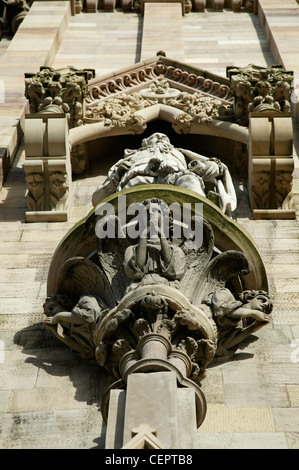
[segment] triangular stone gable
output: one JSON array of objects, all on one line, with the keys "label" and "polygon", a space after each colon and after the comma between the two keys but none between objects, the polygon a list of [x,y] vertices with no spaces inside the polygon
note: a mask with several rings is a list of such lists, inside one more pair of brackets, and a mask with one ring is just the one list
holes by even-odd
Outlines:
[{"label": "triangular stone gable", "polygon": [[230,82],[228,79],[218,76],[184,63],[171,59],[163,55],[163,52],[158,52],[156,57],[137,63],[101,77],[95,78],[89,81],[88,86],[89,92],[86,98],[86,107],[95,105],[100,100],[104,100],[108,98],[112,98],[121,93],[135,93],[147,88],[158,79],[162,79],[167,80],[170,86],[184,92],[193,93],[198,91],[219,99],[232,103],[233,99],[230,88]]}]

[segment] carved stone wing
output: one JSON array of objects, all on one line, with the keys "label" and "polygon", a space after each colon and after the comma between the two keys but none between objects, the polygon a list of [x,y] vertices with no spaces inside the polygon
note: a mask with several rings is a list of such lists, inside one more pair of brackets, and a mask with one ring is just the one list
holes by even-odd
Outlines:
[{"label": "carved stone wing", "polygon": [[206,265],[196,276],[196,272],[192,274],[197,277],[192,281],[192,289],[191,300],[195,305],[199,305],[204,302],[209,294],[217,288],[224,287],[229,282],[238,279],[239,276],[248,274],[251,270],[248,261],[243,253],[233,250],[229,250],[219,254],[206,264]]},{"label": "carved stone wing", "polygon": [[105,275],[113,292],[113,295],[116,301],[120,301],[124,295],[127,287],[130,283],[129,279],[126,275],[124,269],[124,254],[126,249],[129,245],[128,239],[117,239],[109,240],[99,240],[98,245],[98,256],[99,264]]},{"label": "carved stone wing", "polygon": [[63,266],[59,276],[58,287],[58,294],[65,294],[73,298],[78,298],[82,295],[90,295],[101,298],[109,309],[116,305],[116,301],[112,289],[105,275],[99,266],[97,266],[94,262],[82,257],[74,257],[68,259]]},{"label": "carved stone wing", "polygon": [[180,289],[191,302],[195,292],[198,288],[198,280],[202,278],[201,274],[205,272],[206,267],[210,260],[213,253],[214,243],[214,234],[211,225],[206,220],[202,220],[202,245],[196,249],[189,249],[189,240],[184,240],[182,247],[185,253],[185,260],[186,270],[180,281]]}]

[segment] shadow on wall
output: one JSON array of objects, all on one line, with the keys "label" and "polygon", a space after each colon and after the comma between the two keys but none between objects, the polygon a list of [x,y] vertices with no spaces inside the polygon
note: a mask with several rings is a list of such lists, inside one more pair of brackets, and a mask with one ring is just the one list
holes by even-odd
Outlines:
[{"label": "shadow on wall", "polygon": [[[98,413],[101,413],[101,402],[105,392],[109,385],[109,377],[106,371],[96,364],[90,364],[77,357],[72,351],[55,337],[42,323],[38,323],[17,332],[14,337],[14,343],[23,348],[22,353],[27,356],[25,360],[25,364],[29,364],[45,372],[47,376],[47,384],[50,384],[48,390],[51,388],[51,377],[53,377],[53,389],[58,387],[65,396],[67,394],[61,390],[67,383],[69,377],[69,383],[72,384],[75,390],[73,395],[70,387],[70,402],[72,399],[82,403],[83,410],[86,403],[86,415],[88,420],[90,406],[94,405]],[[103,421],[100,436],[92,440],[95,444],[94,448],[105,449],[105,442],[106,426]],[[40,390],[41,394],[44,395],[45,387],[41,385]],[[82,425],[82,432],[88,433],[88,429],[84,429]],[[54,408],[49,411],[57,411],[58,408]],[[73,424],[78,427],[78,422]],[[99,416],[99,422],[101,421],[100,414]]]}]

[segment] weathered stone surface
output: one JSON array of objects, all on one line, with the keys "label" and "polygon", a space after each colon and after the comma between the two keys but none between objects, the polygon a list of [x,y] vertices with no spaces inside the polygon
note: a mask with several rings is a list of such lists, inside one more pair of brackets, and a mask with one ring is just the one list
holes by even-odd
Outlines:
[{"label": "weathered stone surface", "polygon": [[279,432],[299,432],[299,408],[273,408],[273,415],[275,430]]},{"label": "weathered stone surface", "polygon": [[4,389],[29,389],[33,388],[36,382],[38,371],[38,369],[32,368],[31,364],[25,365],[22,362],[18,365],[12,365],[7,362],[3,363],[5,364],[0,364],[0,375],[2,387]]},{"label": "weathered stone surface", "polygon": [[12,449],[17,448],[52,448],[69,449],[98,447],[102,441],[100,437],[103,431],[103,425],[97,409],[93,407],[77,409],[63,410],[14,413],[6,413],[2,414],[1,426],[2,430],[0,444],[2,448],[8,448]]},{"label": "weathered stone surface", "polygon": [[[141,417],[143,422],[150,422],[152,426],[156,426],[158,439],[168,448],[178,448],[180,442],[178,433],[177,412],[178,414],[177,403],[177,395],[172,392],[176,387],[176,378],[174,373],[168,372],[162,372],[151,374],[134,374],[130,375],[127,389],[126,412],[124,426],[124,444],[128,442],[132,437],[131,432],[133,428],[139,426]],[[154,416],[152,409],[155,409]],[[142,402],[140,398],[135,399],[142,396]]]},{"label": "weathered stone surface", "polygon": [[299,433],[293,432],[287,432],[286,435],[287,442],[288,444],[288,448],[291,449],[299,449]]},{"label": "weathered stone surface", "polygon": [[200,433],[198,436],[198,449],[287,449],[288,447],[284,433],[272,432],[267,433],[261,432],[222,433],[223,432],[215,433]]},{"label": "weathered stone surface", "polygon": [[[207,370],[207,376],[202,385],[209,401],[208,406],[223,404],[225,390],[227,400],[239,400],[241,416],[246,403],[242,404],[243,388],[246,383],[251,393],[247,395],[248,403],[252,402],[252,418],[256,418],[256,408],[276,407],[275,423],[279,424],[281,431],[255,432],[256,427],[245,420],[243,427],[237,423],[242,432],[228,430],[231,418],[231,428],[239,407],[233,407],[232,415],[219,413],[221,430],[216,432],[199,433],[199,448],[282,448],[299,449],[299,431],[286,431],[288,422],[295,428],[296,423],[286,411],[284,386],[286,387],[291,411],[298,409],[297,385],[298,363],[291,362],[295,347],[291,347],[292,341],[299,338],[298,320],[299,296],[295,285],[298,262],[297,244],[299,229],[298,220],[251,220],[247,194],[244,202],[246,218],[238,217],[238,222],[250,232],[258,246],[266,265],[270,285],[273,290],[274,305],[272,330],[265,328],[258,333],[259,340],[248,344],[240,353],[234,362],[214,366]],[[5,372],[8,377],[13,373],[20,377],[8,380],[1,374],[0,394],[1,424],[0,448],[104,448],[105,425],[102,425],[98,406],[94,400],[107,386],[101,385],[84,370],[66,347],[43,347],[45,337],[38,328],[21,332],[23,343],[19,345],[13,340],[16,333],[43,321],[42,298],[35,298],[36,290],[27,290],[25,298],[15,296],[11,288],[9,297],[0,297],[1,340],[5,343]],[[184,19],[184,48],[187,62],[224,75],[226,65],[239,64],[250,56],[250,61],[267,65],[275,62],[269,51],[269,46],[280,49],[277,41],[266,41],[258,16],[238,15],[238,26],[236,16],[227,10],[224,14],[201,13],[201,29],[198,33],[198,15],[187,15]],[[120,12],[98,15],[96,20],[84,14],[72,20],[53,63],[56,69],[75,60],[79,67],[86,64],[85,49],[100,74],[115,71],[115,60],[120,66],[134,62],[140,51],[141,31],[137,14],[126,15],[126,32],[122,26],[122,18]],[[88,186],[91,194],[106,176],[91,176],[75,182],[75,196],[71,222],[25,224],[25,211],[20,199],[26,190],[22,156],[8,175],[5,191],[1,190],[0,241],[10,243],[9,247],[18,250],[16,243],[20,240],[38,245],[40,234],[42,241],[58,242],[72,225],[89,212],[88,199]],[[15,273],[18,283],[44,282],[53,253],[8,251],[0,256],[1,282],[13,283]],[[39,411],[8,414],[12,392],[16,397],[36,389],[36,384],[46,389],[51,403],[50,389],[56,395],[58,386],[70,387],[71,402],[83,408],[59,410],[59,419],[56,411]],[[296,23],[297,17],[285,11],[282,18],[280,8],[271,9],[272,1],[259,0],[265,12],[270,9],[265,26],[268,30],[276,23],[272,33],[281,41],[290,41],[290,34],[297,34],[297,28],[285,34],[290,20]],[[16,51],[6,56],[10,74],[16,58],[24,63],[24,51]],[[293,63],[298,65],[296,45],[293,41],[293,51],[283,55],[289,69]],[[17,141],[15,126],[14,135],[1,133],[4,144],[13,147]],[[1,126],[13,112],[5,105],[5,118],[1,119]],[[40,54],[30,55],[26,54],[26,68],[29,58],[40,60]],[[51,19],[57,6],[53,5],[46,21],[48,25]],[[28,374],[30,368],[38,373],[36,382]],[[84,402],[91,412],[82,420]],[[290,280],[295,291],[289,291],[285,278]],[[81,52],[73,41],[74,35],[80,42]],[[96,37],[101,40],[96,49],[92,49]],[[22,387],[14,389],[3,389],[4,385]],[[119,30],[121,32],[124,44],[119,43]],[[42,10],[44,1],[34,7]],[[18,373],[23,365],[27,373]],[[23,94],[23,71],[20,80]],[[34,19],[37,26],[42,15]],[[265,239],[272,239],[271,247]],[[296,240],[293,249],[290,240]],[[23,344],[27,347],[27,351],[21,350]],[[240,29],[245,39],[240,39]],[[236,398],[235,389],[241,393]],[[31,406],[22,401],[21,406]]]},{"label": "weathered stone surface", "polygon": [[227,408],[223,405],[217,404],[209,404],[205,421],[198,431],[199,435],[202,433],[213,433],[217,432],[220,433],[261,432],[270,433],[275,431],[271,408],[269,407],[234,407]]},{"label": "weathered stone surface", "polygon": [[287,392],[284,385],[257,383],[251,383],[249,374],[247,382],[228,384],[224,385],[224,404],[229,407],[235,407],[239,406],[242,407],[251,406],[255,407],[262,406],[288,406],[288,399]]},{"label": "weathered stone surface", "polygon": [[209,403],[223,403],[223,379],[222,372],[219,368],[215,367],[209,367],[206,372],[206,376],[201,386],[203,392],[206,397],[208,397]]},{"label": "weathered stone surface", "polygon": [[9,407],[11,396],[11,390],[0,390],[0,411],[1,413],[5,413],[9,411]]},{"label": "weathered stone surface", "polygon": [[290,406],[295,407],[299,407],[299,384],[297,385],[291,385],[291,384],[286,386],[287,393],[289,398]]}]

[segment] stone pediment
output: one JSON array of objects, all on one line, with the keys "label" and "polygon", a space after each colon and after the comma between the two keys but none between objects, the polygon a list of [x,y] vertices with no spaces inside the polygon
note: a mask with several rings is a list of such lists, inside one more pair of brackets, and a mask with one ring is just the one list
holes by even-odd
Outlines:
[{"label": "stone pediment", "polygon": [[86,104],[87,108],[94,105],[103,100],[115,97],[119,94],[124,93],[139,93],[158,80],[166,80],[170,87],[186,93],[202,92],[207,95],[223,100],[228,103],[232,103],[233,99],[230,89],[230,81],[225,78],[217,76],[208,72],[177,61],[166,57],[160,52],[154,58],[138,63],[102,77],[96,78],[89,81],[88,86],[89,92],[86,98]]}]

